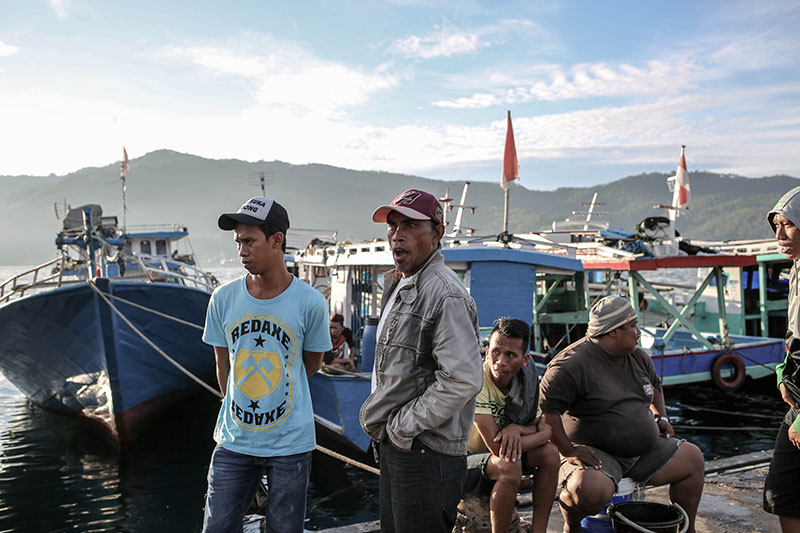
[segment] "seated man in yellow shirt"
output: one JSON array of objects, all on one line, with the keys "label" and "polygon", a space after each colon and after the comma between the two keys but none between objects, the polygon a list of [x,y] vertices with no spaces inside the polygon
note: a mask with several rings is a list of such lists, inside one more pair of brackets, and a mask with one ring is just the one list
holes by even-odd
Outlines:
[{"label": "seated man in yellow shirt", "polygon": [[483,386],[476,399],[475,417],[469,445],[468,470],[464,493],[490,492],[490,518],[493,532],[508,532],[522,474],[535,468],[533,494],[533,516],[532,533],[545,533],[549,516],[555,496],[560,462],[557,448],[550,442],[551,430],[542,417],[538,405],[538,377],[533,363],[529,364],[528,347],[531,329],[524,321],[506,317],[498,320],[490,336],[489,345],[483,367],[484,373]]}]

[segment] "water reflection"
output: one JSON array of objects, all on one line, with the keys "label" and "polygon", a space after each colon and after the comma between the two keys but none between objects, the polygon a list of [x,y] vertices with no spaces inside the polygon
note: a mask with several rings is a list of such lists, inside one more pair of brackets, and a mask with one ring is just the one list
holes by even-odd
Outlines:
[{"label": "water reflection", "polygon": [[55,531],[69,529],[75,531],[197,531],[201,524],[207,462],[214,444],[210,437],[218,401],[199,395],[175,409],[170,417],[160,420],[126,450],[118,451],[111,447],[102,435],[76,422],[44,411],[19,398],[5,410],[6,419],[0,439],[0,531]]}]

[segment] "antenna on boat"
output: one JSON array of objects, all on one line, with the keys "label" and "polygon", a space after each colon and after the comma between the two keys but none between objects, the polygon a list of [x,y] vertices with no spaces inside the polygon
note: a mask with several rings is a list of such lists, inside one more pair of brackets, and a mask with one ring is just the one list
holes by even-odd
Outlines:
[{"label": "antenna on boat", "polygon": [[126,230],[126,216],[127,212],[126,199],[126,191],[127,187],[126,182],[126,176],[130,166],[127,153],[125,146],[123,146],[123,158],[120,167],[120,176],[122,192],[121,191],[122,201],[122,218],[123,222],[122,227],[124,233]]},{"label": "antenna on boat", "polygon": [[275,172],[269,172],[259,171],[248,175],[249,179],[249,184],[254,185],[260,186],[262,192],[262,196],[266,198],[266,184],[275,184]]},{"label": "antenna on boat", "polygon": [[595,206],[598,205],[596,201],[597,199],[598,193],[595,191],[587,212],[586,215],[586,219],[583,228],[584,231],[588,230],[591,220],[592,215],[594,211]]},{"label": "antenna on boat", "polygon": [[440,198],[444,208],[443,222],[447,227],[446,217],[446,213],[454,208],[457,208],[455,222],[452,231],[446,232],[446,236],[452,237],[456,237],[463,233],[471,235],[473,230],[467,227],[467,232],[462,232],[461,223],[464,209],[470,209],[471,213],[474,214],[477,206],[470,206],[466,205],[466,199],[469,186],[471,182],[465,180],[464,186],[459,204],[453,204],[453,199],[449,197],[449,186],[446,190],[445,197]]}]

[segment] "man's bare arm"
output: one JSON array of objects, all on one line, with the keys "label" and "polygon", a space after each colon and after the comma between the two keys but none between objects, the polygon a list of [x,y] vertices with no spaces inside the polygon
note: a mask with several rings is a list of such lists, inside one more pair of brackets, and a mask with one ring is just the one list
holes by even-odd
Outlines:
[{"label": "man's bare arm", "polygon": [[306,370],[307,376],[310,376],[317,372],[322,366],[324,352],[312,352],[304,350],[303,353],[303,360]]},{"label": "man's bare arm", "polygon": [[214,346],[214,350],[216,363],[216,371],[217,379],[223,398],[226,394],[227,383],[230,370],[230,362],[228,348],[226,347]]}]

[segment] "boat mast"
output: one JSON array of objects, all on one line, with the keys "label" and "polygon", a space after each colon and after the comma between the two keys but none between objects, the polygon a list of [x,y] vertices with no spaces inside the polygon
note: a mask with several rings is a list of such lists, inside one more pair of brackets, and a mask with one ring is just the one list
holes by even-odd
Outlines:
[{"label": "boat mast", "polygon": [[121,188],[122,188],[121,194],[122,198],[122,227],[123,233],[126,232],[126,217],[127,213],[126,198],[126,175],[130,167],[126,149],[123,145],[123,158],[121,162],[120,169]]},{"label": "boat mast", "polygon": [[[470,183],[469,181],[465,181],[460,203],[457,207],[457,212],[455,221],[453,231],[454,236],[458,236],[461,231],[461,224],[463,213],[464,208],[467,207],[466,204],[467,193]],[[474,213],[474,207],[471,207],[472,212]]]},{"label": "boat mast", "polygon": [[587,231],[589,227],[594,209],[597,204],[596,203],[598,194],[595,190],[590,206],[589,204],[589,209],[586,215],[586,219],[583,228],[584,231]]}]

